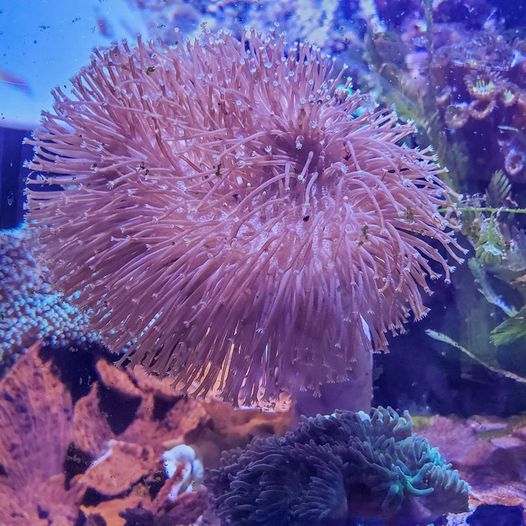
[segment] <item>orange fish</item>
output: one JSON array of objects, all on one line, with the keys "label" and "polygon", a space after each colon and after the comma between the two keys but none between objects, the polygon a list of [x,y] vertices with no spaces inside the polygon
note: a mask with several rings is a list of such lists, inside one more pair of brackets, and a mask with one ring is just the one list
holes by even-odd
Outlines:
[{"label": "orange fish", "polygon": [[32,90],[30,86],[27,81],[22,78],[15,75],[5,70],[0,69],[0,83],[4,83],[9,85],[23,92],[27,95],[32,95]]},{"label": "orange fish", "polygon": [[100,16],[97,19],[97,26],[100,34],[105,37],[108,38],[113,38],[114,34],[112,27],[107,18]]}]

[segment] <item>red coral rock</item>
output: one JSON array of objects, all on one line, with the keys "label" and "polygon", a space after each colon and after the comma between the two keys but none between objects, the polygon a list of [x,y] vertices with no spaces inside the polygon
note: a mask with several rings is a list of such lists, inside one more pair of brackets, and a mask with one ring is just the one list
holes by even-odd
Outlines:
[{"label": "red coral rock", "polygon": [[[202,449],[211,465],[215,463],[222,447],[229,448],[245,444],[252,437],[282,432],[290,419],[289,415],[236,410],[220,402],[198,402],[183,396],[164,382],[147,376],[141,370],[134,373],[117,368],[96,352],[88,354],[57,351],[50,354],[35,345],[14,366],[0,384],[0,524],[12,526],[72,526],[84,518],[90,526],[123,526],[129,515],[131,524],[149,524],[131,519],[142,514],[151,518],[153,526],[169,524],[191,524],[202,514],[207,502],[205,489],[168,498],[178,480],[168,478],[162,467],[162,453],[175,444],[188,443],[198,451]],[[71,366],[71,359],[86,366],[75,370]]]},{"label": "red coral rock", "polygon": [[433,446],[438,447],[440,451],[453,465],[472,488],[471,501],[473,505],[485,504],[510,506],[523,505],[526,501],[526,482],[523,477],[526,467],[526,437],[524,419],[513,418],[509,420],[477,416],[464,420],[442,417],[433,417],[429,424],[418,429],[418,433],[426,437]]},{"label": "red coral rock", "polygon": [[66,388],[52,372],[52,364],[43,362],[37,354],[37,347],[33,346],[28,355],[21,358],[10,373],[0,383],[0,470],[0,524],[13,526],[73,524],[78,514],[79,495],[74,491],[65,491],[64,459],[71,436],[71,425],[73,410],[71,397]]},{"label": "red coral rock", "polygon": [[[108,450],[92,464],[81,478],[81,486],[94,490],[106,497],[114,497],[123,494],[151,471],[152,467],[156,461],[152,448],[126,442],[110,440]],[[123,469],[124,465],[128,469]]]}]

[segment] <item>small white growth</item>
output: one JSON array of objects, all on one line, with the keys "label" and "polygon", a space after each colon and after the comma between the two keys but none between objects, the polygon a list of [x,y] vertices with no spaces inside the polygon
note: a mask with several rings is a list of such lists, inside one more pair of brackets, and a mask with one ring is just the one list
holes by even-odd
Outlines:
[{"label": "small white growth", "polygon": [[303,149],[301,148],[303,147],[302,140],[302,136],[297,136],[296,139],[295,145],[297,150]]},{"label": "small white growth", "polygon": [[202,463],[197,457],[195,450],[191,447],[185,444],[181,444],[164,452],[162,456],[163,464],[166,475],[171,479],[177,474],[181,480],[173,486],[168,497],[170,501],[174,502],[181,493],[190,493],[192,490],[192,484],[195,483],[199,484],[203,482],[204,471]]},{"label": "small white growth", "polygon": [[106,451],[91,464],[90,469],[91,469],[97,465],[107,460],[111,456],[113,452],[112,450],[113,446],[117,444],[118,442],[117,440],[111,439],[107,442],[107,447]]},{"label": "small white growth", "polygon": [[369,326],[363,317],[363,316],[360,315],[360,317],[362,325],[363,331],[371,343],[372,341],[372,339],[370,330]]},{"label": "small white growth", "polygon": [[357,415],[360,419],[361,420],[365,422],[369,422],[370,421],[370,417],[367,413],[363,411],[359,411],[357,414]]}]

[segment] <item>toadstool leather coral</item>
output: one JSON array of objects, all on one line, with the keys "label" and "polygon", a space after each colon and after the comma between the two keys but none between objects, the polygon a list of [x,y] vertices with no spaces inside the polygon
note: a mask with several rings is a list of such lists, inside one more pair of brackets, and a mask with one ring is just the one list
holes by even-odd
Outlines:
[{"label": "toadstool leather coral", "polygon": [[42,254],[54,260],[54,283],[68,293],[79,292],[78,305],[93,312],[92,325],[110,349],[117,352],[133,340],[127,360],[157,373],[170,374],[192,394],[203,395],[218,385],[225,399],[253,404],[262,390],[265,397],[276,397],[281,389],[318,390],[322,384],[371,376],[370,351],[387,349],[386,332],[400,333],[411,315],[418,320],[427,313],[422,294],[431,293],[428,281],[443,277],[447,282],[460,251],[453,234],[453,226],[438,210],[451,204],[449,188],[439,179],[442,170],[429,150],[412,149],[403,143],[414,128],[399,123],[394,113],[369,106],[328,56],[306,42],[287,50],[284,38],[249,32],[238,41],[230,35],[204,33],[200,39],[171,47],[139,41],[135,50],[124,44],[96,53],[91,63],[74,78],[71,94],[56,89],[54,111],[45,113],[42,127],[31,141],[37,152],[30,166],[36,173],[30,201],[30,220],[40,228]]}]

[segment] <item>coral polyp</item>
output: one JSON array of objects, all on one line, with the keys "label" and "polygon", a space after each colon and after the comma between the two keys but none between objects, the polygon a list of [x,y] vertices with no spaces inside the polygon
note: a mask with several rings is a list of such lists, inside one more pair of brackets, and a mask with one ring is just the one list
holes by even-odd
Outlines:
[{"label": "coral polyp", "polygon": [[386,331],[400,332],[411,313],[417,320],[427,313],[421,293],[430,293],[427,279],[450,278],[451,262],[460,259],[451,224],[438,210],[451,204],[449,189],[440,179],[441,169],[431,151],[414,149],[403,145],[413,126],[400,124],[392,112],[370,106],[330,58],[306,43],[287,50],[284,37],[263,37],[251,31],[239,41],[227,34],[203,34],[200,39],[172,47],[139,42],[134,50],[126,44],[95,53],[94,61],[73,79],[72,94],[56,89],[54,111],[44,114],[43,125],[30,142],[37,150],[30,168],[39,173],[42,185],[31,192],[30,220],[41,229],[42,253],[55,260],[55,283],[68,293],[79,291],[78,304],[93,311],[92,327],[102,334],[108,347],[117,351],[133,339],[127,358],[162,374],[170,373],[190,391],[200,395],[217,386],[226,398],[254,400],[261,388],[269,397],[291,382],[315,391],[323,382],[347,380],[354,367],[358,350],[387,349]]},{"label": "coral polyp", "polygon": [[40,265],[37,257],[33,250],[34,237],[26,226],[17,229],[0,231],[0,378],[7,370],[35,341],[40,340],[44,346],[55,348],[69,348],[82,349],[98,341],[97,335],[89,331],[87,314],[80,311],[71,304],[72,298],[67,298],[53,290],[47,280],[47,269]]},{"label": "coral polyp", "polygon": [[461,128],[466,124],[470,117],[469,110],[469,106],[465,103],[459,103],[447,106],[445,114],[445,122],[449,129],[453,130]]},{"label": "coral polyp", "polygon": [[475,74],[470,74],[466,76],[465,81],[466,87],[469,93],[473,98],[481,100],[494,100],[500,90],[499,84],[503,81],[498,73],[484,72],[480,72]]}]

